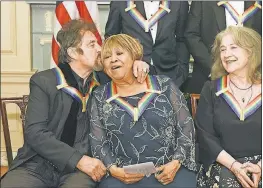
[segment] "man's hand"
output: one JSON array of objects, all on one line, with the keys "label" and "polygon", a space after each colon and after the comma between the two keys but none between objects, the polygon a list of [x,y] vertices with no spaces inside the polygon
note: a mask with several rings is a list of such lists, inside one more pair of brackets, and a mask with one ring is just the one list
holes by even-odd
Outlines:
[{"label": "man's hand", "polygon": [[80,160],[77,165],[77,168],[81,171],[85,173],[91,177],[95,182],[99,182],[103,176],[104,176],[106,172],[106,168],[103,163],[99,160],[98,159],[89,157],[84,155]]},{"label": "man's hand", "polygon": [[143,83],[146,78],[146,77],[149,72],[149,66],[146,62],[138,60],[136,60],[133,65],[133,73],[139,83]]},{"label": "man's hand", "polygon": [[172,182],[173,181],[175,176],[181,165],[179,161],[178,160],[174,160],[162,166],[157,168],[157,172],[160,171],[162,171],[161,174],[157,175],[156,178],[158,181],[164,185],[166,185]]},{"label": "man's hand", "polygon": [[252,179],[255,186],[256,187],[258,187],[259,182],[262,174],[261,173],[261,169],[260,164],[256,165],[258,164],[249,163],[251,162],[247,162],[243,164],[242,167],[243,168],[247,169],[249,173],[250,172],[252,175]]},{"label": "man's hand", "polygon": [[231,170],[241,184],[243,188],[244,187],[248,188],[255,187],[255,185],[252,181],[247,174],[249,171],[244,165],[238,162],[235,162],[230,170]]},{"label": "man's hand", "polygon": [[125,173],[124,169],[122,168],[120,168],[115,165],[111,166],[109,170],[110,170],[110,174],[117,179],[118,179],[126,184],[132,184],[137,182],[144,178],[144,174],[131,174]]}]

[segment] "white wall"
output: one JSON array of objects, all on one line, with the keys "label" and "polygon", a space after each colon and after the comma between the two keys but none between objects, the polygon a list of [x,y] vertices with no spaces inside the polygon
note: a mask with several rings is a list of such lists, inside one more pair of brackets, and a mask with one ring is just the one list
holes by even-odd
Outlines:
[{"label": "white wall", "polygon": [[[26,2],[20,1],[1,1],[1,97],[12,97],[21,96],[29,93],[29,79],[33,73],[31,63],[31,47],[30,24],[30,6]],[[14,152],[23,145],[23,138],[21,121],[19,115],[19,109],[14,105],[8,105],[7,108],[8,112],[9,126],[11,134],[12,144]],[[5,165],[7,164],[5,152],[5,144],[2,129],[1,127],[1,165]]]}]

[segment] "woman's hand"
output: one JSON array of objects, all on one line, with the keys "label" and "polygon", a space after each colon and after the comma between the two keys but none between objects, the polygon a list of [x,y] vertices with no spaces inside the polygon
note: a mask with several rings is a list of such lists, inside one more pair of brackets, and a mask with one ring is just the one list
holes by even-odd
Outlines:
[{"label": "woman's hand", "polygon": [[252,179],[255,186],[256,187],[258,187],[259,182],[262,174],[261,173],[261,165],[260,163],[256,164],[255,164],[248,162],[246,163],[245,163],[241,166],[244,168],[248,170],[248,173],[249,171],[252,175]]},{"label": "woman's hand", "polygon": [[162,166],[157,168],[157,172],[160,171],[162,171],[161,174],[157,175],[156,178],[158,181],[164,185],[166,185],[172,182],[173,181],[175,176],[181,165],[179,161],[178,160],[174,160]]},{"label": "woman's hand", "polygon": [[123,168],[120,168],[115,165],[114,165],[112,166],[111,166],[109,170],[110,170],[110,174],[115,178],[118,179],[126,184],[132,184],[137,182],[144,178],[144,174],[131,174],[125,173]]},{"label": "woman's hand", "polygon": [[231,170],[241,184],[242,186],[248,188],[255,187],[255,185],[252,181],[247,174],[247,173],[251,172],[247,169],[249,168],[244,168],[244,165],[238,162],[235,162],[230,170]]},{"label": "woman's hand", "polygon": [[139,83],[143,83],[146,78],[146,77],[149,72],[149,65],[145,62],[144,61],[136,60],[133,65],[133,73],[136,78],[137,76],[137,80]]}]

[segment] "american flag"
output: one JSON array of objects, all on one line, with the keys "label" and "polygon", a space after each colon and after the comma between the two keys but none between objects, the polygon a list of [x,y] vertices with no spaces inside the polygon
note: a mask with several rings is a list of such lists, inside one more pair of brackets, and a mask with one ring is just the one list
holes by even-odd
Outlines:
[{"label": "american flag", "polygon": [[61,27],[63,25],[69,21],[73,19],[76,19],[81,18],[85,20],[90,23],[95,23],[97,29],[94,33],[100,45],[102,44],[102,40],[99,31],[99,18],[97,2],[95,1],[58,1],[56,4],[55,16],[54,31],[53,37],[52,40],[52,48],[51,67],[57,66],[58,62],[58,52],[60,47],[59,44],[56,39],[57,34]]}]

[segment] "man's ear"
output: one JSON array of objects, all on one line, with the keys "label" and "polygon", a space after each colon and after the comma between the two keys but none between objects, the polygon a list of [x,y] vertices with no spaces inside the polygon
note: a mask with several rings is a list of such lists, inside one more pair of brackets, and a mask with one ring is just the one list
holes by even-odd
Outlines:
[{"label": "man's ear", "polygon": [[76,59],[77,55],[77,53],[75,49],[76,48],[71,47],[70,46],[67,50],[68,55],[73,59]]}]

